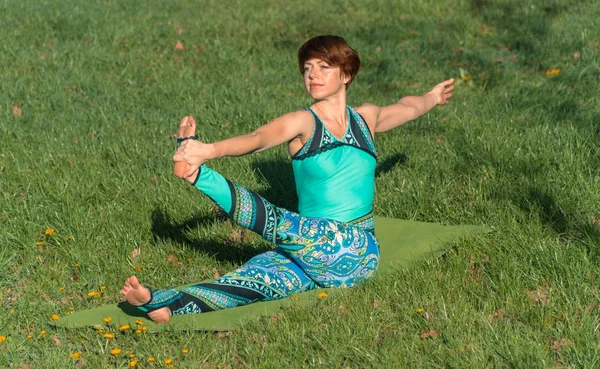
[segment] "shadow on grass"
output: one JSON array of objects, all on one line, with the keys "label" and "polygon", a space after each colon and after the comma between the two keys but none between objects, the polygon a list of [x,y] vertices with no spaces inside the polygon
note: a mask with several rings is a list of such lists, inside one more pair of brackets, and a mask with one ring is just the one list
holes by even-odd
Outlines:
[{"label": "shadow on grass", "polygon": [[574,214],[558,204],[553,197],[541,190],[537,189],[533,189],[529,191],[528,195],[523,197],[519,205],[523,211],[530,214],[537,213],[541,221],[558,235],[564,241],[582,241],[589,240],[588,245],[588,253],[597,263],[600,259],[600,253],[597,247],[590,247],[600,245],[600,225],[592,224],[591,219],[580,219]]},{"label": "shadow on grass", "polygon": [[403,165],[407,161],[407,157],[405,153],[397,153],[390,156],[383,160],[378,164],[376,168],[375,177],[379,177],[380,175],[385,174],[391,171],[395,168]]},{"label": "shadow on grass", "polygon": [[224,215],[209,216],[208,215],[193,217],[186,221],[181,223],[175,223],[168,214],[161,210],[157,209],[152,213],[152,226],[151,231],[156,237],[162,240],[170,240],[182,245],[184,245],[211,255],[218,261],[225,261],[240,264],[245,262],[254,256],[259,252],[255,247],[243,247],[246,245],[235,244],[226,240],[213,237],[200,239],[191,237],[187,234],[189,230],[197,227],[209,226],[215,223],[220,223],[229,219]]}]

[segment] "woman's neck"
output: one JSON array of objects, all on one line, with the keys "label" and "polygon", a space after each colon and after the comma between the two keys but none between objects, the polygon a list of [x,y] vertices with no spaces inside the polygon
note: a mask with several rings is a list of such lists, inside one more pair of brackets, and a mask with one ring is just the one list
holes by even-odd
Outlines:
[{"label": "woman's neck", "polygon": [[323,119],[339,124],[344,127],[345,127],[347,120],[347,114],[346,97],[345,93],[337,94],[326,99],[320,100],[316,100],[312,106],[313,110],[315,110],[319,116]]}]

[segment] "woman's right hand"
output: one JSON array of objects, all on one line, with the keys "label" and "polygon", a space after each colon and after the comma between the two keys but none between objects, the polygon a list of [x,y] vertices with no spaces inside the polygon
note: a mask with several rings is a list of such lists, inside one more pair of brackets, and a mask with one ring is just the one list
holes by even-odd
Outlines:
[{"label": "woman's right hand", "polygon": [[[212,144],[206,144],[194,139],[188,139],[183,141],[172,158],[175,164],[173,171],[176,176],[185,179],[195,173],[201,165],[209,160],[214,158],[214,149]],[[192,116],[185,116],[180,123],[180,129],[178,133],[178,137],[190,137],[196,135],[196,123]]]}]

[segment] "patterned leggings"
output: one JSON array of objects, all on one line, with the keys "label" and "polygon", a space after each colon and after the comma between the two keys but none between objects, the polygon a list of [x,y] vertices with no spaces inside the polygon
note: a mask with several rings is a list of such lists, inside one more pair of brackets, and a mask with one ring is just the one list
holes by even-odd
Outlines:
[{"label": "patterned leggings", "polygon": [[310,218],[276,207],[257,194],[237,184],[233,184],[218,173],[203,165],[194,185],[226,211],[235,222],[257,233],[276,246],[273,250],[259,254],[240,267],[213,282],[203,283],[177,290],[152,290],[152,300],[140,309],[150,311],[167,305],[174,315],[204,312],[234,307],[254,302],[279,299],[293,293],[297,293],[321,287],[352,287],[373,276],[378,266],[379,258],[378,244],[373,232],[373,217],[369,215],[349,223],[319,218]]}]

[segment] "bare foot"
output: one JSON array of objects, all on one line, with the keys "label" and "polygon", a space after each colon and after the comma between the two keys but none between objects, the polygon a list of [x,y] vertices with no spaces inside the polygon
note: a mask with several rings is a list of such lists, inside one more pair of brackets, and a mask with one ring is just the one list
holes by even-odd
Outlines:
[{"label": "bare foot", "polygon": [[[193,117],[189,116],[185,116],[180,122],[179,131],[178,129],[177,138],[182,138],[187,137],[194,136],[196,131],[196,123]],[[173,172],[176,176],[189,182],[193,183],[197,175],[198,170],[194,171],[191,175],[186,177],[185,174],[190,170],[190,165],[185,162],[181,161],[174,162]]]},{"label": "bare foot", "polygon": [[[141,285],[136,276],[132,276],[126,280],[121,293],[124,296],[127,302],[134,306],[140,306],[149,302],[151,298],[151,294],[149,289]],[[148,313],[151,320],[157,323],[168,323],[171,316],[171,311],[166,307],[164,307]]]}]

